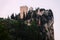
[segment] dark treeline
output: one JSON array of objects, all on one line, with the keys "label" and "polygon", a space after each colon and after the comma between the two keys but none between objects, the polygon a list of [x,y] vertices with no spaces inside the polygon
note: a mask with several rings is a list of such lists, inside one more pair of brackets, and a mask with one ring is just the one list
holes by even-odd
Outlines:
[{"label": "dark treeline", "polygon": [[42,9],[37,8],[36,10],[29,10],[27,14],[26,13],[26,17],[24,13],[23,19],[20,18],[20,12],[19,14],[14,16],[14,14],[11,15],[11,19],[9,16],[7,19],[0,18],[0,40],[54,40],[54,35],[53,22],[54,21],[53,18],[54,20],[53,14],[51,9],[48,10]]}]

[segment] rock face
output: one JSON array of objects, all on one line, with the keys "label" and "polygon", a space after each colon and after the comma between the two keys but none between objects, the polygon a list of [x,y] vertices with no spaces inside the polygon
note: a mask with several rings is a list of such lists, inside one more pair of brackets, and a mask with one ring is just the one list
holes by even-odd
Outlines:
[{"label": "rock face", "polygon": [[[53,28],[53,24],[54,24],[54,17],[53,17],[53,13],[51,9],[48,10],[46,10],[42,8],[40,10],[38,7],[36,10],[33,10],[33,8],[31,7],[30,10],[27,13],[28,7],[25,6],[25,7],[23,7],[23,8],[21,7],[20,11],[21,10],[20,16],[22,16],[23,15],[23,12],[25,13],[26,12],[26,14],[24,14],[24,15],[27,15],[23,17],[22,20],[24,20],[27,25],[30,26],[32,21],[35,21],[37,25],[37,27],[39,27],[41,29],[38,31],[43,32],[39,34],[42,34],[42,36],[44,36],[44,37],[42,37],[42,39],[41,40],[54,40],[54,28]],[[23,11],[22,10],[25,10],[25,12]],[[26,7],[26,10],[25,10],[25,7]],[[20,18],[21,19],[21,17]],[[42,31],[41,30],[42,29]],[[21,14],[22,14],[22,15]],[[45,35],[44,34],[45,34]],[[39,38],[39,37],[38,38]]]}]

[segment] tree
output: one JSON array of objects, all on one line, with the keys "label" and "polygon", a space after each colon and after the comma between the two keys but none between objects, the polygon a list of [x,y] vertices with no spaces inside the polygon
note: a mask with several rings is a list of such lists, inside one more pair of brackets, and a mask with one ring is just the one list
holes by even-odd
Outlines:
[{"label": "tree", "polygon": [[11,17],[11,19],[15,19],[14,14],[12,14]]}]

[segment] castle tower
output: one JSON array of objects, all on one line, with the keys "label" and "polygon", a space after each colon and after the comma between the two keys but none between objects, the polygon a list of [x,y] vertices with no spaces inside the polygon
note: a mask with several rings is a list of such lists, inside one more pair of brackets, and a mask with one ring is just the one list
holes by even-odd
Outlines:
[{"label": "castle tower", "polygon": [[25,14],[25,17],[28,11],[28,7],[26,6],[21,6],[20,9],[20,17],[22,20],[24,15],[22,14]]}]

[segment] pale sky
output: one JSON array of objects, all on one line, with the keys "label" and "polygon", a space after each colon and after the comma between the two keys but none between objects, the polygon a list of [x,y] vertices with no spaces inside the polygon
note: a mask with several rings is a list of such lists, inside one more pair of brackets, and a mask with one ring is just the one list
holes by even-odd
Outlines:
[{"label": "pale sky", "polygon": [[18,13],[20,12],[20,8],[19,10],[20,6],[27,5],[29,7],[33,7],[34,9],[38,7],[48,9],[52,9],[54,16],[54,30],[55,40],[60,40],[60,26],[59,28],[60,24],[59,26],[60,18],[59,19],[60,15],[59,12],[60,14],[60,0],[0,0],[0,17],[4,17],[4,18],[8,16],[9,14],[9,16],[13,13],[19,14]]}]

